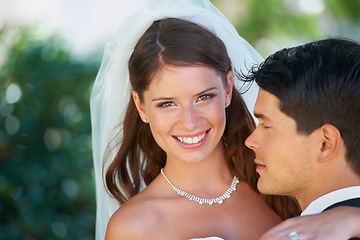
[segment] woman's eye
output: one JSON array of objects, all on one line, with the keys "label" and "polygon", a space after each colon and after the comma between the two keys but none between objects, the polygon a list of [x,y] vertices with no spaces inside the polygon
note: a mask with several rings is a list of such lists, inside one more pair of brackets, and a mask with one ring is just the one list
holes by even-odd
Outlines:
[{"label": "woman's eye", "polygon": [[198,101],[202,101],[210,99],[214,97],[216,95],[214,94],[205,94],[200,96],[199,96],[197,100]]},{"label": "woman's eye", "polygon": [[261,126],[265,129],[271,128],[269,126],[264,123],[260,123]]},{"label": "woman's eye", "polygon": [[159,104],[156,106],[161,108],[164,107],[170,107],[176,105],[172,102],[164,102]]}]

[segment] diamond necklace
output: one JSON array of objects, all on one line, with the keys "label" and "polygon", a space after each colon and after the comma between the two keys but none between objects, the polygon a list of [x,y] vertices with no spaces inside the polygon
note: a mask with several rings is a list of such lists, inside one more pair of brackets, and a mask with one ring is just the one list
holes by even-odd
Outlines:
[{"label": "diamond necklace", "polygon": [[196,196],[179,189],[172,184],[165,174],[162,167],[161,172],[165,179],[173,189],[175,192],[181,196],[187,197],[188,199],[196,202],[200,204],[206,203],[207,204],[211,205],[214,203],[222,204],[225,199],[230,198],[231,193],[235,191],[236,190],[236,186],[239,181],[237,177],[235,175],[230,186],[227,190],[222,196],[215,198],[210,199],[202,198]]}]

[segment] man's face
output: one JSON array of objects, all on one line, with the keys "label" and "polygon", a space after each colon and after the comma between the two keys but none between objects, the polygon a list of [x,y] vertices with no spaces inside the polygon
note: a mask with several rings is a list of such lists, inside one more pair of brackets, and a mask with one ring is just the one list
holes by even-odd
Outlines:
[{"label": "man's face", "polygon": [[296,197],[303,197],[303,195],[311,185],[314,172],[313,162],[316,161],[315,151],[316,145],[313,135],[304,135],[297,132],[296,124],[295,120],[281,112],[279,108],[280,102],[278,98],[260,88],[254,110],[254,115],[258,118],[259,122],[258,126],[245,142],[246,146],[253,150],[256,155],[255,163],[257,164],[257,171],[260,176],[258,183],[258,187],[259,191],[265,194],[280,195],[286,195]]}]

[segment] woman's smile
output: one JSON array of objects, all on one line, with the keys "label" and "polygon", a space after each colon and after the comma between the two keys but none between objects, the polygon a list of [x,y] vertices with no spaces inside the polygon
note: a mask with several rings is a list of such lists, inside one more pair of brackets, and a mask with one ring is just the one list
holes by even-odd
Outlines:
[{"label": "woman's smile", "polygon": [[187,146],[197,146],[195,147],[202,145],[203,142],[205,142],[207,136],[210,129],[207,130],[202,133],[198,134],[197,133],[195,137],[189,136],[173,136],[174,138],[175,139],[182,144],[184,144]]}]

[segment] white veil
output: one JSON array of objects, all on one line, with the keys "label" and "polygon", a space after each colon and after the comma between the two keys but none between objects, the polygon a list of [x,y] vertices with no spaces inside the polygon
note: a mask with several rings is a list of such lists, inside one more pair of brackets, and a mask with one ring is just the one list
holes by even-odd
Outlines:
[{"label": "white veil", "polygon": [[[109,218],[119,206],[116,200],[110,197],[105,189],[104,178],[102,170],[104,154],[110,140],[110,136],[113,130],[122,120],[130,95],[130,86],[127,67],[128,61],[134,47],[138,40],[153,21],[169,17],[184,19],[195,23],[209,30],[217,35],[225,44],[233,66],[238,71],[243,71],[245,74],[254,63],[259,63],[263,61],[262,57],[242,38],[238,34],[236,30],[230,22],[225,18],[221,12],[217,9],[207,0],[149,0],[144,6],[125,20],[120,27],[114,40],[107,44],[104,53],[103,60],[94,84],[90,100],[91,110],[93,155],[95,175],[96,187],[97,215],[96,220],[96,239],[100,240],[104,239],[106,229]],[[243,96],[251,113],[252,112],[257,94],[258,87],[253,85]],[[238,89],[243,86],[242,82],[235,79],[235,85]]]}]

